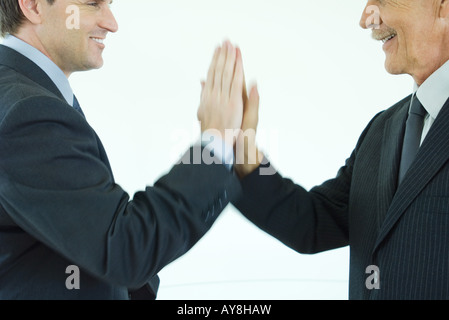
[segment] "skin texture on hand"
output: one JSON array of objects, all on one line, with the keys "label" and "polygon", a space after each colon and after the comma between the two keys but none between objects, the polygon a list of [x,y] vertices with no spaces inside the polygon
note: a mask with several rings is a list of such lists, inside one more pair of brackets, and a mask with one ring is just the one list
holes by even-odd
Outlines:
[{"label": "skin texture on hand", "polygon": [[241,128],[243,113],[243,100],[242,95],[244,79],[242,58],[240,50],[236,48],[227,40],[222,46],[216,49],[209,69],[206,82],[203,83],[203,88],[201,96],[201,100],[197,115],[201,125],[201,132],[210,131],[221,136],[223,140],[231,146],[235,145],[236,136],[232,133]]},{"label": "skin texture on hand", "polygon": [[237,139],[235,150],[236,160],[234,166],[234,170],[241,179],[255,170],[259,167],[264,157],[263,153],[258,150],[256,143],[256,135],[259,116],[259,105],[260,97],[258,91],[257,86],[252,87],[248,96],[245,84],[243,90],[244,111],[241,130]]},{"label": "skin texture on hand", "polygon": [[248,96],[244,75],[241,50],[233,46],[229,41],[224,41],[223,46],[216,48],[207,76],[207,80],[202,82],[201,102],[197,114],[200,121],[202,133],[208,132],[214,135],[219,135],[228,146],[233,146],[235,158],[234,167],[238,176],[242,178],[258,168],[264,156],[258,149],[256,145],[256,134],[258,122],[259,102],[259,94],[256,86],[252,87]]}]

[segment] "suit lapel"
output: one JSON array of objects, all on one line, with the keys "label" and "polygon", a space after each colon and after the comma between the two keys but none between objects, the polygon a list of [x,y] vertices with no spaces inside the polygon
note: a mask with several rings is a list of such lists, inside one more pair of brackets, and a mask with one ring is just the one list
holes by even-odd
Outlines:
[{"label": "suit lapel", "polygon": [[[61,99],[65,104],[66,101],[62,94],[54,83],[42,69],[31,60],[12,49],[6,46],[0,45],[0,65],[6,66],[27,77],[38,85],[46,89]],[[112,170],[104,148],[99,138],[95,133],[98,144],[101,159],[105,164],[113,178]]]},{"label": "suit lapel", "polygon": [[6,46],[0,45],[0,64],[8,67],[27,77],[39,85],[43,87],[65,101],[65,100],[62,94],[54,83],[42,69],[33,62],[24,56],[12,49]]},{"label": "suit lapel", "polygon": [[399,219],[414,200],[447,161],[449,157],[449,99],[443,107],[420,148],[414,162],[407,173],[393,198],[377,238],[374,252]]},{"label": "suit lapel", "polygon": [[396,190],[397,186],[399,166],[402,144],[405,128],[405,122],[407,117],[410,98],[405,101],[400,109],[386,121],[382,143],[381,156],[379,165],[378,184],[378,207],[377,224],[379,230],[381,227]]}]

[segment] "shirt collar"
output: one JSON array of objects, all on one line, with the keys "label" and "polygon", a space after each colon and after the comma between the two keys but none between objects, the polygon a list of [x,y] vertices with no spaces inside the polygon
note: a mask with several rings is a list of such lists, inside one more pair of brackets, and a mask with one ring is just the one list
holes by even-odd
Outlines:
[{"label": "shirt collar", "polygon": [[417,96],[423,106],[431,117],[435,119],[449,97],[449,61],[448,61],[437,70],[428,78],[424,82],[420,87],[415,82],[414,87],[414,92]]},{"label": "shirt collar", "polygon": [[67,78],[60,68],[50,59],[40,51],[27,43],[16,37],[11,35],[7,35],[4,39],[2,44],[14,50],[23,55],[32,61],[42,69],[49,77],[55,84],[69,105],[73,106],[73,92],[71,88],[70,84]]}]

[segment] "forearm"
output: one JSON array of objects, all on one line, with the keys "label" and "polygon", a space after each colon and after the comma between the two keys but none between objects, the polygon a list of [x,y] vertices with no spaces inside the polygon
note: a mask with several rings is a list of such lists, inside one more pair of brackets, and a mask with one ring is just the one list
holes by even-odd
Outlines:
[{"label": "forearm", "polygon": [[188,251],[210,228],[231,199],[235,199],[240,191],[237,179],[222,165],[205,165],[181,164],[174,167],[171,172],[159,179],[153,187],[149,187],[144,191],[136,193],[133,199],[120,214],[108,233],[108,265],[114,267],[105,276],[114,279],[119,279],[123,277],[125,281],[135,283],[146,280],[157,273],[168,264]]},{"label": "forearm", "polygon": [[[331,180],[320,186],[308,191],[288,179],[281,177],[277,172],[273,175],[263,175],[259,173],[262,168],[258,168],[242,180],[242,196],[234,204],[246,217],[260,228],[296,251],[303,253],[314,253],[347,245],[348,240],[346,220],[347,216],[347,199],[339,198],[344,192],[339,193],[336,189],[333,194],[326,191],[332,190],[335,183]],[[329,197],[323,195],[328,193]]]},{"label": "forearm", "polygon": [[106,281],[129,287],[139,287],[167,264],[187,251],[210,227],[218,215],[239,190],[238,179],[222,164],[204,164],[200,156],[201,164],[191,161],[178,164],[154,185],[139,193],[130,201],[128,194],[114,182],[111,172],[100,156],[99,143],[93,130],[79,117],[73,113],[55,113],[54,109],[63,108],[56,99],[38,98],[17,105],[0,125],[0,152],[9,156],[0,158],[0,203],[12,220],[25,232],[82,269]]}]

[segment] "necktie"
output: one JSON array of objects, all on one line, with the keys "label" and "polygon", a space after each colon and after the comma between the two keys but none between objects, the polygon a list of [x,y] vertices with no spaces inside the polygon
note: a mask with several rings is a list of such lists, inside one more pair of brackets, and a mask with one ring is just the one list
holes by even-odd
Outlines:
[{"label": "necktie", "polygon": [[83,112],[75,95],[73,97],[73,108],[79,112],[83,115],[84,118],[85,116]]},{"label": "necktie", "polygon": [[426,111],[416,96],[415,96],[412,103],[406,125],[401,159],[399,175],[399,183],[400,183],[414,160],[418,151],[420,144],[423,126],[424,122],[424,118],[427,113]]}]

